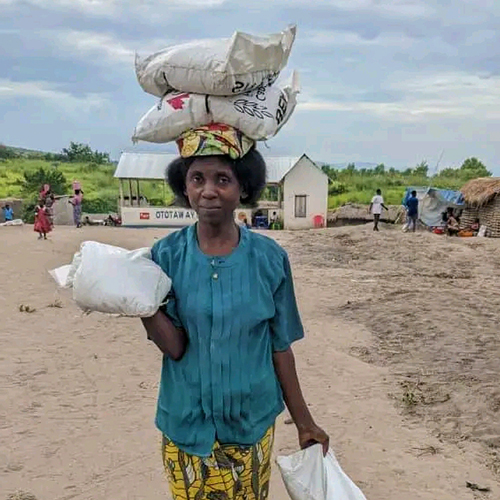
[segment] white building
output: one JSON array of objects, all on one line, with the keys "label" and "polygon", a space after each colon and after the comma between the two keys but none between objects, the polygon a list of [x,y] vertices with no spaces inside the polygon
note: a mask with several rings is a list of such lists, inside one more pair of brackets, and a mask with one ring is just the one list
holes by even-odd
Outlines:
[{"label": "white building", "polygon": [[[240,208],[236,211],[235,217],[241,220],[245,218],[263,224],[276,218],[282,222],[285,229],[306,229],[326,226],[328,203],[328,176],[305,154],[298,158],[284,157],[265,157],[268,173],[267,185],[263,199],[255,209]],[[196,221],[196,214],[191,210],[175,207],[153,207],[141,196],[140,181],[164,180],[166,167],[177,156],[161,153],[123,153],[118,164],[114,176],[120,180],[120,209],[123,226],[163,226],[180,227]]]}]

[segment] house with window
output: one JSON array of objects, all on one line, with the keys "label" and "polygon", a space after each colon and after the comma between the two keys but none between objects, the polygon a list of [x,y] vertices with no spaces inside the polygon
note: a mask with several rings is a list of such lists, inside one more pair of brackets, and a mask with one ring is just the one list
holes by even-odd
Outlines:
[{"label": "house with window", "polygon": [[[305,154],[300,157],[279,157],[265,156],[267,168],[267,184],[260,202],[257,207],[251,209],[242,207],[236,211],[235,216],[240,222],[245,219],[257,228],[267,228],[276,220],[284,229],[293,230],[326,226],[328,203],[328,176]],[[114,175],[119,180],[120,192],[120,212],[123,226],[156,226],[181,227],[196,221],[196,214],[191,210],[173,206],[161,206],[142,196],[147,189],[141,188],[141,182],[162,183],[165,189],[165,170],[169,163],[174,159],[175,155],[159,153],[134,153],[124,152],[121,156]]]},{"label": "house with window", "polygon": [[267,185],[260,202],[257,211],[262,212],[267,219],[271,221],[277,218],[282,222],[284,228],[289,230],[306,229],[317,227],[326,227],[328,204],[328,176],[305,154],[300,157],[277,157],[265,156],[266,163],[268,170]]}]

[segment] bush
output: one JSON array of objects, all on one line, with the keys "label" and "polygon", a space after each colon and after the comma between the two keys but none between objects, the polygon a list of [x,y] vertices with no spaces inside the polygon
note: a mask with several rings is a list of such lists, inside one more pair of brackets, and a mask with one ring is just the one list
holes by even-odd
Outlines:
[{"label": "bush", "polygon": [[165,206],[165,200],[162,198],[150,198],[149,200],[148,198],[149,205],[155,207],[161,207]]},{"label": "bush", "polygon": [[344,193],[347,192],[347,187],[344,183],[337,181],[331,181],[329,187],[329,195],[332,196],[339,195]]},{"label": "bush", "polygon": [[82,211],[86,213],[95,214],[99,214],[116,213],[118,210],[118,198],[114,196],[106,196],[108,197],[90,198],[86,198],[84,197],[82,205]]},{"label": "bush", "polygon": [[34,224],[35,216],[35,210],[36,204],[33,202],[28,202],[26,201],[23,205],[23,210],[21,218],[26,224]]},{"label": "bush", "polygon": [[26,171],[23,173],[24,178],[21,182],[22,192],[25,197],[31,199],[36,198],[41,188],[45,184],[49,184],[53,193],[57,195],[61,195],[66,193],[68,187],[66,179],[63,173],[55,169],[50,169],[41,167],[32,172]]},{"label": "bush", "polygon": [[0,145],[0,158],[3,159],[13,159],[18,157],[18,154],[13,150],[1,144]]}]

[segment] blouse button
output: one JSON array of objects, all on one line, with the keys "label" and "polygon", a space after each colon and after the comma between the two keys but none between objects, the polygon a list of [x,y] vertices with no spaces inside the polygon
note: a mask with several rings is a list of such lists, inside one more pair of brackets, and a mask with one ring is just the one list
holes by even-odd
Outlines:
[{"label": "blouse button", "polygon": [[218,274],[216,273],[215,272],[212,276],[214,280],[217,280],[218,278]]}]

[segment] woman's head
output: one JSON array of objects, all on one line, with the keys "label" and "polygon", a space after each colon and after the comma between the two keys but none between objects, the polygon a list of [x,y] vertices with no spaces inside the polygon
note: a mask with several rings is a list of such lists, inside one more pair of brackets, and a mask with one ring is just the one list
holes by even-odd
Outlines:
[{"label": "woman's head", "polygon": [[234,160],[227,156],[218,155],[175,159],[167,168],[167,180],[177,198],[187,207],[193,208],[197,213],[201,221],[209,221],[213,223],[218,223],[233,216],[233,212],[240,204],[254,206],[266,184],[266,166],[264,160],[258,151],[254,147],[244,157]]}]

